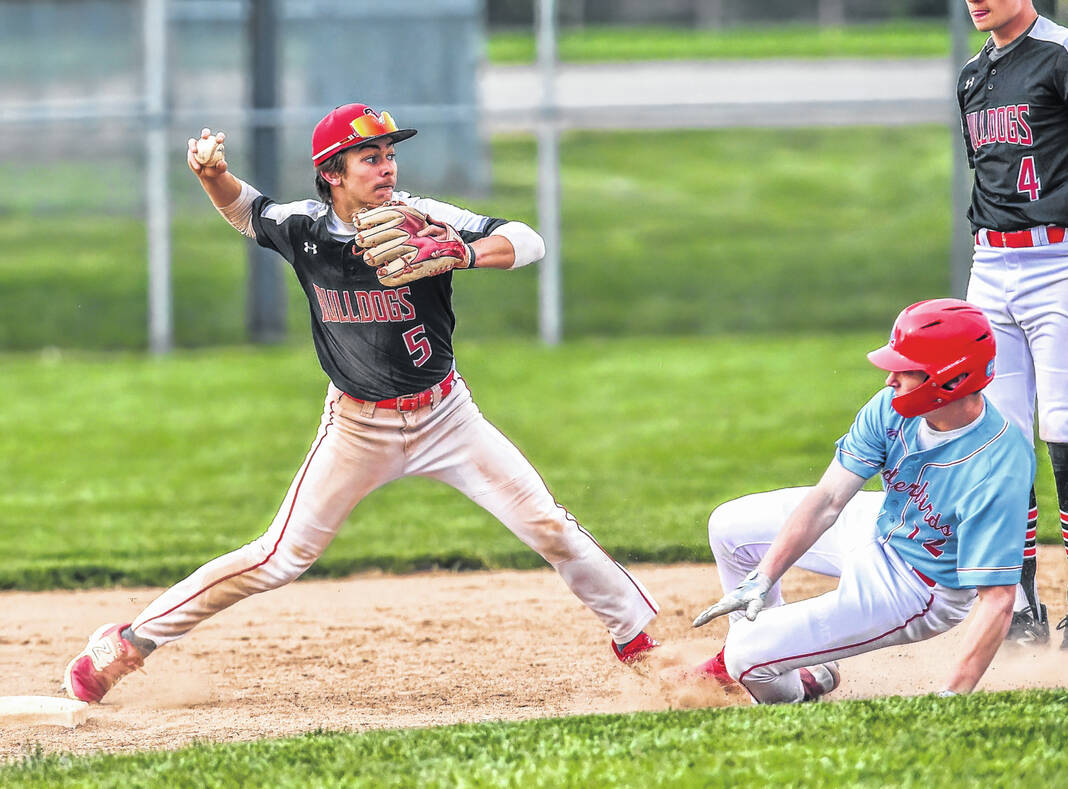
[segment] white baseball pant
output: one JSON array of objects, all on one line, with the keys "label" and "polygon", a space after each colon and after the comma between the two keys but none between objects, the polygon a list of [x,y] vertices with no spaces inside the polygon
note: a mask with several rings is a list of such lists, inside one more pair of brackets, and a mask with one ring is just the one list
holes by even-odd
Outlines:
[{"label": "white baseball pant", "polygon": [[1002,248],[976,244],[966,300],[981,308],[992,324],[996,341],[995,379],[985,390],[997,409],[1033,443],[1035,403],[1037,396],[1039,433],[1041,440],[1062,443],[1068,442],[1068,242],[1021,248]]},{"label": "white baseball pant", "polygon": [[[768,593],[767,606],[751,623],[740,610],[732,613],[723,655],[728,672],[760,703],[799,702],[804,696],[798,669],[890,646],[928,639],[952,628],[965,618],[976,595],[975,589],[951,589],[938,584],[930,586],[876,533],[875,522],[884,495],[880,492],[861,491],[849,502],[833,526],[795,563],[797,567],[841,579],[836,589],[816,597],[784,605],[778,582]],[[709,518],[709,539],[724,592],[731,590],[758,565],[788,517],[810,488],[790,488],[745,496],[720,505]]]},{"label": "white baseball pant", "polygon": [[575,595],[602,620],[616,641],[623,643],[638,635],[657,613],[656,603],[640,583],[608,555],[564,507],[557,503],[530,462],[480,412],[458,374],[452,391],[437,405],[406,412],[383,409],[352,399],[330,384],[318,433],[273,522],[261,537],[230,553],[214,559],[159,596],[132,623],[135,634],[161,645],[179,638],[203,620],[250,595],[279,587],[297,578],[321,555],[358,502],[376,488],[401,477],[419,475],[449,483],[496,517],[554,567]]}]

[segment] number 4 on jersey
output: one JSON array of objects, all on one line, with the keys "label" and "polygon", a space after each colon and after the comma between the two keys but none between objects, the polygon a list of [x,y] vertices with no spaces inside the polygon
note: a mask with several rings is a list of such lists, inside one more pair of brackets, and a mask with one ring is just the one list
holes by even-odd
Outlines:
[{"label": "number 4 on jersey", "polygon": [[1030,201],[1035,201],[1039,198],[1039,194],[1041,189],[1041,183],[1037,173],[1034,160],[1034,156],[1027,156],[1022,158],[1018,179],[1017,188],[1018,192],[1029,195]]}]

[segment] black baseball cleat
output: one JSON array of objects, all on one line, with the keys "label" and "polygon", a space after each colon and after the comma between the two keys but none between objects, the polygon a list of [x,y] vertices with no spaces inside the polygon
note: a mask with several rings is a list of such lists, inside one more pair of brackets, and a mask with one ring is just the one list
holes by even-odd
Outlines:
[{"label": "black baseball cleat", "polygon": [[1050,635],[1047,611],[1045,604],[1039,604],[1040,616],[1036,619],[1030,607],[1013,613],[1011,623],[1005,641],[1022,646],[1044,645],[1048,643]]}]

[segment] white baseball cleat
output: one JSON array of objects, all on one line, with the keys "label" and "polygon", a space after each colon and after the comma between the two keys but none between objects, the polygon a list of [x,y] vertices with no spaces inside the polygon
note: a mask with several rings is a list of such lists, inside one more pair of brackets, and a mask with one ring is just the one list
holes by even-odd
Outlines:
[{"label": "white baseball cleat", "polygon": [[804,692],[803,701],[815,701],[836,689],[840,683],[840,674],[837,660],[822,664],[799,669]]}]

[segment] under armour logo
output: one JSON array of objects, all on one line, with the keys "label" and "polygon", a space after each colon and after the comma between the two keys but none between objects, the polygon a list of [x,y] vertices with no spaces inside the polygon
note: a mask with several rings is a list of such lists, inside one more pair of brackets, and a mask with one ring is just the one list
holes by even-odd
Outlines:
[{"label": "under armour logo", "polygon": [[309,242],[304,242],[304,252],[310,254],[317,254],[317,245]]},{"label": "under armour logo", "polygon": [[964,86],[966,90],[967,89],[971,87],[975,80],[975,79],[974,75],[973,77],[969,77],[966,81]]}]

